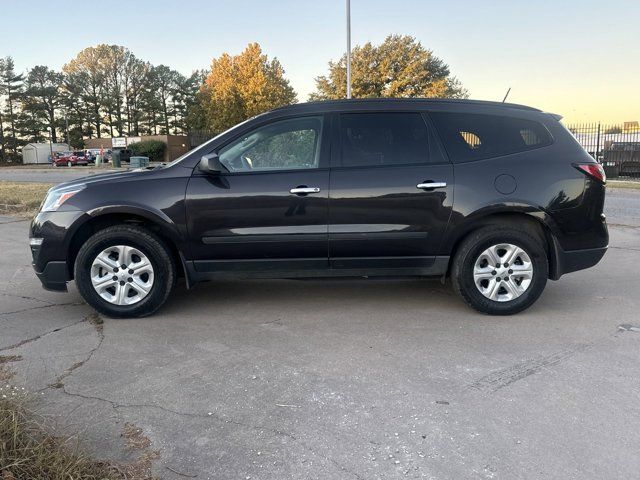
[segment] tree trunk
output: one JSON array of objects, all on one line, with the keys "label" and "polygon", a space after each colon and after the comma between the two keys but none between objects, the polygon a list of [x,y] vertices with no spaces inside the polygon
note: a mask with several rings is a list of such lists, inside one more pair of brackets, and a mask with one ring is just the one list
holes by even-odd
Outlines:
[{"label": "tree trunk", "polygon": [[9,110],[9,119],[10,127],[12,138],[12,149],[14,156],[17,155],[17,138],[15,128],[15,120],[13,112],[12,92],[10,84],[8,84],[7,89],[7,98]]},{"label": "tree trunk", "polygon": [[4,145],[4,141],[5,143],[4,136],[4,128],[2,114],[1,109],[0,111],[0,161],[4,161],[4,150],[5,152]]},{"label": "tree trunk", "polygon": [[168,114],[167,103],[165,99],[163,99],[163,108],[164,124],[166,132],[166,134],[169,134],[169,118]]},{"label": "tree trunk", "polygon": [[49,118],[51,134],[51,139],[52,143],[57,143],[56,129],[55,126],[55,111],[53,108],[49,108],[48,115],[49,113]]},{"label": "tree trunk", "polygon": [[96,128],[96,134],[97,138],[101,138],[101,125],[100,118],[99,105],[96,101],[96,103],[94,103],[94,112],[95,118],[94,116],[94,121]]}]

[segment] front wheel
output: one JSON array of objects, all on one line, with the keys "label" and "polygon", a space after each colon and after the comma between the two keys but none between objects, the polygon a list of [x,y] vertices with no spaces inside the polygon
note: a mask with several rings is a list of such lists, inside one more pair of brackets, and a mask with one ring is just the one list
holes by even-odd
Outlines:
[{"label": "front wheel", "polygon": [[548,261],[542,237],[534,228],[526,224],[522,225],[485,227],[471,233],[461,244],[454,258],[451,275],[454,290],[472,307],[480,312],[495,315],[510,315],[524,310],[533,304],[544,290],[548,276]]},{"label": "front wheel", "polygon": [[99,231],[88,239],[79,251],[75,264],[75,278],[78,289],[83,298],[97,311],[111,317],[140,317],[152,314],[165,303],[175,283],[176,275],[176,266],[170,251],[161,239],[148,230],[136,226],[118,225]]}]

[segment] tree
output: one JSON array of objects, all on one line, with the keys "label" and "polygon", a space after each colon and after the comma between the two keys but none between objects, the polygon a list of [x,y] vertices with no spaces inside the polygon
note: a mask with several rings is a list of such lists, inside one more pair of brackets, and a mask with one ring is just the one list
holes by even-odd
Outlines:
[{"label": "tree", "polygon": [[161,106],[158,97],[156,93],[158,88],[156,75],[154,74],[153,67],[151,66],[143,89],[140,96],[139,103],[140,112],[139,127],[141,134],[158,135],[158,127],[161,123]]},{"label": "tree", "polygon": [[[25,116],[31,118],[31,131],[35,132],[36,128],[49,131],[53,143],[57,142],[56,127],[56,112],[62,104],[61,88],[64,77],[62,73],[56,72],[45,66],[37,66],[30,70],[26,78],[24,95],[22,103],[22,111]],[[42,135],[32,135],[40,139]]]},{"label": "tree", "polygon": [[207,100],[207,92],[203,86],[208,74],[206,70],[197,70],[190,76],[187,81],[189,85],[189,97],[186,105],[185,118],[184,120],[187,131],[196,130],[207,130],[206,106]]},{"label": "tree", "polygon": [[[173,111],[174,115],[173,129],[176,134],[180,131],[185,134],[190,128],[190,120],[195,120],[197,106],[198,92],[206,77],[205,71],[196,70],[188,77],[180,76],[176,84],[173,101],[174,101]],[[201,128],[197,124],[194,128]]]},{"label": "tree", "polygon": [[127,120],[127,130],[130,135],[138,136],[140,133],[140,122],[142,118],[141,100],[145,90],[148,86],[151,67],[150,63],[141,60],[132,55],[124,68],[124,85],[125,101]]},{"label": "tree", "polygon": [[62,68],[66,76],[67,90],[79,93],[82,100],[88,107],[89,120],[97,137],[101,136],[103,124],[101,110],[104,104],[108,102],[106,91],[105,67],[108,63],[109,45],[97,45],[99,46],[84,48],[76,57]]},{"label": "tree", "polygon": [[277,107],[296,103],[296,95],[288,80],[284,77],[284,69],[276,58],[270,61],[257,43],[252,43],[240,54],[234,57],[226,53],[212,61],[211,70],[206,78],[199,97],[204,114],[206,127],[215,132],[220,132],[248,118]]},{"label": "tree", "polygon": [[[356,46],[352,52],[352,96],[356,98],[377,97],[441,97],[466,98],[468,93],[457,79],[451,75],[448,65],[411,36],[389,35],[382,44],[375,46],[369,42],[362,46]],[[310,95],[310,100],[342,99],[346,97],[346,54],[336,62],[329,61],[329,75],[316,77],[316,92]]]},{"label": "tree", "polygon": [[17,149],[21,142],[18,136],[18,106],[23,93],[24,81],[24,74],[16,74],[13,60],[10,56],[0,60],[0,97],[4,98],[5,107],[2,113],[2,124],[7,123],[6,127],[3,126],[3,153],[5,156],[4,160],[12,159],[17,161],[18,157]]},{"label": "tree", "polygon": [[171,102],[179,82],[181,81],[182,75],[175,71],[164,65],[153,67],[151,73],[156,86],[154,90],[157,100],[157,104],[160,108],[160,117],[161,133],[166,134],[170,134],[170,118],[173,113]]},{"label": "tree", "polygon": [[92,115],[90,105],[85,101],[83,84],[70,77],[69,75],[65,75],[61,89],[61,103],[66,113],[68,125],[67,140],[71,145],[78,145],[77,140],[86,137],[92,138],[95,132],[93,128],[91,119]]}]

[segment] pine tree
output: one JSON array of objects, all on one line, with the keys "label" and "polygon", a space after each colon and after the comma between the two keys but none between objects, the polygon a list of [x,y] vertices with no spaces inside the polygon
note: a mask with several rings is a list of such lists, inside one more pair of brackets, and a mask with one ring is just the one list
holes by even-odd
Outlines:
[{"label": "pine tree", "polygon": [[72,86],[71,90],[79,92],[83,102],[87,104],[89,111],[89,120],[96,135],[99,139],[103,132],[103,124],[102,109],[107,99],[106,90],[105,67],[108,63],[108,45],[99,45],[98,46],[85,48],[76,57],[62,68],[66,76],[66,83]]},{"label": "pine tree", "polygon": [[45,66],[37,66],[29,71],[25,83],[25,89],[23,97],[22,106],[23,121],[30,125],[27,129],[32,137],[39,138],[43,138],[42,134],[36,136],[35,131],[39,124],[41,129],[49,133],[52,142],[57,142],[57,119],[56,114],[61,105],[62,101],[61,89],[63,82],[63,75],[50,69]]},{"label": "pine tree", "polygon": [[18,148],[22,143],[18,136],[18,122],[19,104],[22,97],[23,90],[24,74],[16,74],[13,59],[9,56],[0,61],[0,96],[3,97],[5,107],[3,113],[4,132],[3,139],[3,150],[5,153],[5,160],[16,161],[19,159]]}]

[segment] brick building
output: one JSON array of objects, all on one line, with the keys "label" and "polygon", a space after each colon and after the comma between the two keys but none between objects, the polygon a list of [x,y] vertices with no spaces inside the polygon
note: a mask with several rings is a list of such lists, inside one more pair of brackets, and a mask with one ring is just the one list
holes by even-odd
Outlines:
[{"label": "brick building", "polygon": [[127,145],[141,141],[154,140],[158,140],[166,143],[167,147],[165,153],[165,162],[169,162],[177,158],[185,153],[189,150],[188,136],[178,135],[151,135],[153,136],[125,137],[113,138],[109,137],[84,139],[85,148],[96,148],[113,149],[114,145]]}]

